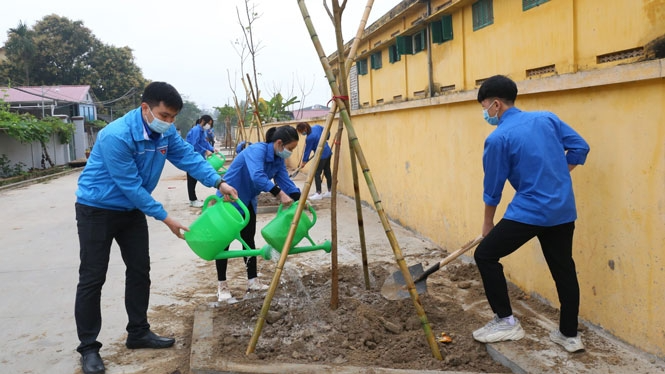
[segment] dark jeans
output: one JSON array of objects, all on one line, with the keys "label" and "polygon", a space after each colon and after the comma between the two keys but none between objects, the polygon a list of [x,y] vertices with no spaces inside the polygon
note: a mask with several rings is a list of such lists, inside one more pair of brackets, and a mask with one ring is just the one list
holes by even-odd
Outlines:
[{"label": "dark jeans", "polygon": [[126,211],[116,211],[97,208],[76,203],[75,207],[80,249],[79,280],[76,293],[75,306],[75,317],[80,344],[76,350],[82,354],[98,351],[102,345],[97,339],[101,328],[102,321],[100,304],[102,287],[105,283],[112,241],[116,240],[126,267],[125,278],[125,308],[128,316],[127,333],[133,337],[140,337],[148,331],[150,326],[147,320],[147,313],[151,281],[149,276],[150,268],[148,228],[145,214],[138,210]]},{"label": "dark jeans", "polygon": [[332,187],[332,178],[330,164],[332,157],[328,157],[330,158],[320,160],[314,177],[316,190],[317,193],[322,193],[322,172],[326,179],[328,191],[331,191]]},{"label": "dark jeans", "polygon": [[494,313],[503,318],[512,314],[506,280],[502,266],[499,260],[515,251],[532,238],[537,237],[540,243],[543,254],[555,283],[560,304],[560,316],[559,327],[562,334],[571,337],[576,336],[578,320],[580,293],[574,261],[572,257],[572,246],[574,227],[574,222],[548,227],[529,225],[505,219],[502,219],[490,232],[479,245],[475,252],[474,257],[483,281],[487,299]]},{"label": "dark jeans", "polygon": [[187,187],[189,199],[190,201],[194,201],[198,200],[197,197],[195,189],[197,183],[197,179],[193,178],[188,172],[187,174]]},{"label": "dark jeans", "polygon": [[[241,231],[241,237],[251,249],[255,249],[255,241],[254,239],[256,231],[256,214],[251,204],[247,205],[249,213],[249,219],[248,223]],[[243,257],[246,266],[248,279],[257,278],[257,259],[254,255],[250,257]],[[219,281],[226,281],[226,272],[228,263],[228,259],[221,259],[219,260],[215,260],[218,278]],[[225,250],[229,250],[230,246],[225,248]]]}]

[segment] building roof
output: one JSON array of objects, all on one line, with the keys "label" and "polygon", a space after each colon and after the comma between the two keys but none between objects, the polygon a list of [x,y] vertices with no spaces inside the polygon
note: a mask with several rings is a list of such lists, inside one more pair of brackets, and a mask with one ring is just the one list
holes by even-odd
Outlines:
[{"label": "building roof", "polygon": [[326,106],[317,104],[312,106],[304,108],[301,110],[297,110],[293,111],[294,119],[298,120],[303,119],[323,117],[327,115],[330,110],[330,108]]},{"label": "building roof", "polygon": [[0,99],[9,103],[24,103],[47,102],[57,101],[58,102],[81,103],[93,103],[89,85],[82,85],[78,86],[70,85],[63,85],[61,86],[22,86],[9,88],[5,87],[0,87]]}]

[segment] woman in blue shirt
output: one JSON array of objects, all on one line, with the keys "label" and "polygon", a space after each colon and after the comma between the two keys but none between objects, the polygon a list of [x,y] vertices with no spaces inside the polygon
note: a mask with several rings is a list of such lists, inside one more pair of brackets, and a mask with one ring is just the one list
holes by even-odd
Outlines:
[{"label": "woman in blue shirt", "polygon": [[[210,129],[214,122],[211,116],[207,115],[203,115],[189,131],[186,137],[186,141],[193,146],[195,151],[201,155],[204,159],[216,151],[206,138],[206,131]],[[197,182],[198,181],[187,172],[187,188],[191,207],[201,208],[203,204],[197,197],[195,189]]]},{"label": "woman in blue shirt", "polygon": [[[296,130],[286,124],[285,126],[270,128],[266,133],[266,142],[254,143],[246,148],[235,157],[224,177],[225,182],[237,189],[239,198],[247,207],[250,215],[248,224],[241,232],[241,236],[250,248],[256,248],[254,237],[256,232],[256,221],[257,197],[262,192],[269,192],[285,205],[289,205],[300,198],[300,190],[289,177],[284,160],[289,157],[297,146],[299,138]],[[232,298],[226,280],[227,259],[216,260],[216,266],[218,277],[218,301],[225,301]],[[257,280],[257,262],[256,257],[243,257],[247,267],[248,291],[259,291],[269,288]]]}]

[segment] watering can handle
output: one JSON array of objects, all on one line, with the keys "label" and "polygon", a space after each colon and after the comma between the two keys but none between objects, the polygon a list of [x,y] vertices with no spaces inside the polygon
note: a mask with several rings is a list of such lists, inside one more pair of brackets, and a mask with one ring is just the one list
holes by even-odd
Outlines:
[{"label": "watering can handle", "polygon": [[[238,205],[242,210],[244,214],[243,215],[243,226],[247,225],[249,221],[249,213],[248,209],[244,203],[239,199],[233,201],[238,204]],[[208,197],[204,202],[202,208],[202,214],[209,206],[209,204],[210,200],[214,199],[217,203],[226,203],[223,199],[218,196],[214,194]]]},{"label": "watering can handle", "polygon": [[[316,223],[317,217],[314,209],[312,205],[308,204],[307,205],[312,215],[312,225],[314,225]],[[279,204],[277,214],[278,215],[281,213],[283,205],[280,202],[280,206]],[[298,204],[294,204],[291,206],[294,207],[294,210],[297,205]]]}]

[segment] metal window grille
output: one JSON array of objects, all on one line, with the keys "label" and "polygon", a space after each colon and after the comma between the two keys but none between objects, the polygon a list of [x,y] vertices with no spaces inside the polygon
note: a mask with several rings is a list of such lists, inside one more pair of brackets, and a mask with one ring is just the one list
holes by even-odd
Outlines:
[{"label": "metal window grille", "polygon": [[597,64],[616,61],[638,57],[644,57],[644,47],[635,48],[621,51],[619,51],[610,53],[602,55],[597,56]]}]

